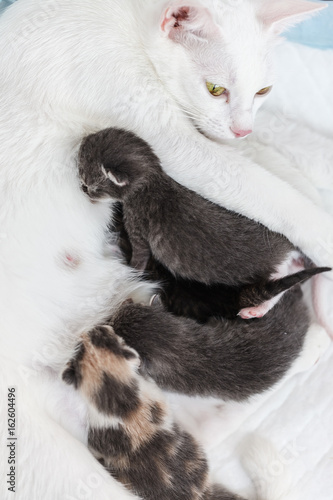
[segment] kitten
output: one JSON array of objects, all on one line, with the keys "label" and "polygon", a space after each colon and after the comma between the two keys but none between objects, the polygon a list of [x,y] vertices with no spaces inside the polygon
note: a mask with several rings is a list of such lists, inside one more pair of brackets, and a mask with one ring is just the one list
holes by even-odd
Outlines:
[{"label": "kitten", "polygon": [[117,335],[124,339],[127,344],[137,351],[141,359],[140,372],[152,378],[160,388],[189,395],[211,396],[234,401],[245,400],[270,388],[283,377],[303,348],[304,339],[309,327],[309,317],[300,287],[295,287],[284,295],[276,306],[263,319],[246,322],[239,318],[232,320],[221,319],[215,322],[202,325],[191,319],[175,316],[169,313],[160,305],[146,306],[129,302],[125,302],[109,319],[106,324],[112,327]]},{"label": "kitten", "polygon": [[[182,186],[165,174],[157,157],[148,144],[132,133],[117,129],[107,129],[84,138],[79,151],[78,167],[83,189],[93,201],[113,199],[122,201],[124,213],[124,222],[132,247],[131,265],[142,270],[146,269],[150,254],[175,277],[182,279],[183,288],[193,287],[191,283],[186,284],[185,280],[200,282],[204,291],[204,285],[213,286],[223,300],[218,313],[226,317],[233,317],[239,313],[244,318],[260,317],[270,310],[284,291],[330,268],[315,268],[301,271],[283,278],[285,263],[295,258],[296,250],[283,236],[270,232],[260,224],[213,204],[194,192]],[[163,276],[155,274],[162,268],[156,265],[154,275],[155,280]],[[200,283],[195,288],[200,294]]]},{"label": "kitten", "polygon": [[211,484],[209,480],[207,460],[203,451],[193,437],[188,433],[183,431],[175,422],[161,392],[153,381],[146,375],[139,374],[140,358],[136,352],[125,344],[110,326],[99,326],[83,336],[77,348],[76,354],[70,361],[62,376],[63,380],[80,391],[87,403],[89,428],[88,433],[88,446],[96,458],[113,476],[136,494],[146,500],[243,500],[238,495],[234,495],[221,486]]}]

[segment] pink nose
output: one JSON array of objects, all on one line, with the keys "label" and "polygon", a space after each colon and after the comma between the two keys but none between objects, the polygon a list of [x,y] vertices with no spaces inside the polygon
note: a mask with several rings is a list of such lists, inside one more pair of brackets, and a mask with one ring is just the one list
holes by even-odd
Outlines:
[{"label": "pink nose", "polygon": [[234,133],[236,137],[242,138],[247,136],[248,135],[252,133],[252,130],[243,130],[235,129],[231,128],[232,132]]}]

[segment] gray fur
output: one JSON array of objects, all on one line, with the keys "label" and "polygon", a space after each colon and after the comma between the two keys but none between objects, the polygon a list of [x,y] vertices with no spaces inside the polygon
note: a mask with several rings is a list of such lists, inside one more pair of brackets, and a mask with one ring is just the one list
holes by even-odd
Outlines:
[{"label": "gray fur", "polygon": [[[151,253],[176,275],[208,284],[219,283],[229,285],[251,284],[263,277],[269,278],[276,268],[294,248],[288,240],[279,234],[271,232],[262,225],[216,205],[206,200],[194,192],[180,185],[164,173],[156,156],[148,144],[130,132],[116,129],[108,129],[89,136],[83,141],[79,155],[79,173],[91,199],[111,198],[122,201],[124,209],[125,223],[133,248],[132,264],[143,269]],[[103,174],[110,172],[121,183],[125,183],[124,187],[119,187]]]},{"label": "gray fur", "polygon": [[[132,247],[131,265],[139,269],[145,269],[151,255],[172,274],[167,277],[169,284],[173,276],[193,281],[192,288],[196,288],[201,297],[210,297],[210,289],[202,295],[200,283],[211,286],[219,284],[218,294],[223,294],[224,298],[220,308],[210,307],[207,301],[201,310],[191,306],[192,316],[198,319],[215,314],[233,318],[243,308],[256,306],[318,273],[325,272],[329,268],[313,268],[273,282],[270,277],[295,248],[285,237],[270,231],[260,224],[211,203],[200,196],[177,183],[163,172],[158,159],[148,144],[130,132],[117,129],[107,129],[84,138],[79,153],[79,172],[85,192],[94,200],[113,198],[122,201],[125,227]],[[155,266],[154,279],[165,279],[167,273],[162,270],[162,277],[155,272],[160,266]],[[177,313],[184,310],[177,301],[170,310]],[[224,289],[224,285],[231,288]]]},{"label": "gray fur", "polygon": [[283,377],[302,350],[305,336],[310,324],[307,308],[303,302],[300,288],[296,287],[285,294],[277,305],[262,318],[246,322],[238,318],[234,320],[220,320],[213,324],[201,325],[191,319],[176,317],[165,311],[161,306],[147,307],[136,304],[124,304],[109,322],[117,334],[138,352],[142,360],[141,371],[152,377],[162,389],[192,395],[211,396],[234,400],[243,400],[268,389]]}]

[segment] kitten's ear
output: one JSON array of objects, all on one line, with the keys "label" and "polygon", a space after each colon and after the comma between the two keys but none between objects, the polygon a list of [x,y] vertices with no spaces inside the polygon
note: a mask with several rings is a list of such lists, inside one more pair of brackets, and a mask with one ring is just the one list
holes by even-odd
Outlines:
[{"label": "kitten's ear", "polygon": [[117,173],[113,172],[111,168],[106,167],[105,168],[103,164],[101,168],[105,177],[107,178],[114,184],[118,187],[124,187],[128,185],[129,184],[129,180],[126,174],[127,173]]},{"label": "kitten's ear", "polygon": [[320,10],[327,7],[327,4],[320,4],[302,0],[265,0],[261,5],[259,12],[259,17],[266,27],[278,34],[284,31],[314,14]]},{"label": "kitten's ear", "polygon": [[218,29],[208,9],[199,3],[191,0],[184,4],[184,0],[180,1],[175,0],[164,10],[160,25],[161,29],[166,36],[176,41],[181,41],[181,38],[189,34],[205,39],[214,36]]}]

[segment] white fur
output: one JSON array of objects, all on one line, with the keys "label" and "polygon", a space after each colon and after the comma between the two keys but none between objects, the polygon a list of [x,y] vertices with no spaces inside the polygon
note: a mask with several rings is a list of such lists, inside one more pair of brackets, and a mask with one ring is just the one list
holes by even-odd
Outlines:
[{"label": "white fur", "polygon": [[273,446],[271,442],[264,438],[256,435],[250,437],[243,443],[242,456],[243,464],[255,483],[258,496],[260,499],[268,498],[272,500],[300,500],[296,492],[291,489],[291,478],[286,470],[283,474],[284,481],[281,481],[281,477],[275,473],[274,466],[281,459],[277,449]]},{"label": "white fur", "polygon": [[[152,287],[140,283],[136,275],[123,265],[105,236],[110,210],[109,204],[91,204],[81,192],[76,173],[75,156],[81,137],[85,134],[112,125],[129,128],[150,142],[161,159],[165,170],[177,180],[219,204],[261,221],[272,229],[282,232],[320,264],[333,264],[333,250],[317,259],[315,250],[318,240],[333,237],[333,220],[299,192],[239,154],[232,147],[218,144],[198,133],[195,124],[210,138],[219,139],[231,137],[230,126],[247,127],[262,100],[254,97],[256,91],[273,81],[269,53],[276,37],[256,16],[257,2],[243,2],[234,10],[227,1],[205,3],[215,32],[224,34],[213,40],[202,37],[198,25],[185,44],[169,38],[159,25],[168,2],[149,0],[19,0],[1,17],[0,96],[0,260],[1,402],[7,386],[18,385],[19,442],[18,455],[18,500],[41,498],[45,500],[80,498],[77,491],[95,469],[102,480],[97,488],[87,485],[92,499],[116,498],[122,500],[134,498],[106,474],[79,441],[85,442],[84,412],[71,389],[58,380],[58,373],[69,358],[80,334],[105,318],[123,300],[132,295],[147,301]],[[205,77],[228,82],[231,102],[212,98],[205,88]],[[7,461],[1,449],[0,470],[5,470]],[[6,407],[1,403],[0,420],[5,421]],[[1,498],[8,498],[8,492],[2,490]],[[3,444],[5,429],[1,426]]]}]

